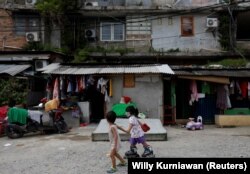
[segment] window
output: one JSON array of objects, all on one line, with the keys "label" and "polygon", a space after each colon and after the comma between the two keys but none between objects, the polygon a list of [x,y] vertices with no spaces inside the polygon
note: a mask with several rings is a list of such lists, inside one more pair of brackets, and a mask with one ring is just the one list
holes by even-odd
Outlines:
[{"label": "window", "polygon": [[193,24],[194,22],[193,17],[181,17],[181,35],[184,36],[193,36],[194,34],[194,24]]},{"label": "window", "polygon": [[123,78],[124,89],[125,88],[131,88],[135,87],[135,78],[134,74],[125,74]]},{"label": "window", "polygon": [[250,11],[245,11],[247,12],[242,12],[237,15],[237,40],[241,40],[244,41],[242,40],[249,41],[250,39],[250,26],[249,22],[245,22],[247,21],[245,20],[250,18]]},{"label": "window", "polygon": [[14,31],[16,34],[17,35],[23,36],[27,33],[25,32],[35,31],[39,31],[40,29],[40,18],[37,16],[20,15],[15,15],[14,20]]},{"label": "window", "polygon": [[124,24],[120,23],[101,23],[101,41],[123,41],[124,39]]}]

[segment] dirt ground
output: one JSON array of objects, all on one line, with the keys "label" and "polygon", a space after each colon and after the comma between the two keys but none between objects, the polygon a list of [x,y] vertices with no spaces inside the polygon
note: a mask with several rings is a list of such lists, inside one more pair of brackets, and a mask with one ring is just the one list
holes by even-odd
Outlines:
[{"label": "dirt ground", "polygon": [[[58,134],[48,135],[32,134],[26,135],[22,138],[18,139],[10,139],[7,137],[0,137],[0,174],[29,174],[52,174],[79,174],[102,173],[106,173],[106,171],[110,166],[110,160],[105,156],[109,149],[109,141],[99,142],[91,142],[91,134],[95,129],[98,126],[94,124],[85,127],[75,128],[66,134]],[[231,157],[250,157],[250,127],[218,128],[213,125],[205,125],[205,130],[189,131],[179,126],[167,126],[168,141],[149,141],[148,143],[153,147],[156,157]],[[123,140],[122,145],[121,154],[124,154],[129,148],[129,143]],[[127,173],[127,167],[119,167],[117,174],[123,174]],[[138,150],[140,154],[143,152],[142,146],[138,146]]]}]

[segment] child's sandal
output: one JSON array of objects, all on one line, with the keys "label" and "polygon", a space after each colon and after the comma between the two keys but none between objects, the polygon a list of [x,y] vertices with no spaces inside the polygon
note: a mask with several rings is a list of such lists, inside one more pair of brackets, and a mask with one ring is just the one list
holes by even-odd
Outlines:
[{"label": "child's sandal", "polygon": [[113,168],[111,167],[108,171],[107,169],[107,173],[114,173],[118,170],[115,168]]}]

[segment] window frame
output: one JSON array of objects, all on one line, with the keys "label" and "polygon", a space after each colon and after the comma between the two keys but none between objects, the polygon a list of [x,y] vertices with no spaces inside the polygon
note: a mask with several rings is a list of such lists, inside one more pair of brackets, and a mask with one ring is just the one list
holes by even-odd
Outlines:
[{"label": "window frame", "polygon": [[[26,32],[40,32],[41,28],[41,18],[37,15],[25,15],[15,14],[14,17],[14,22],[13,33],[14,31],[15,35],[20,36],[25,36],[26,34]],[[32,26],[31,23],[32,19],[33,20],[37,21],[37,26]],[[19,24],[21,23],[23,22],[22,26],[20,28]],[[20,20],[19,21],[19,22],[16,21]]]},{"label": "window frame", "polygon": [[[125,40],[125,25],[123,23],[117,22],[101,22],[100,29],[100,41],[111,42],[121,42]],[[103,34],[103,24],[108,25],[112,26],[111,27],[111,33],[110,40],[105,40],[102,38]],[[114,33],[115,29],[114,29],[115,27],[114,26],[118,24],[121,24],[122,26],[122,40],[116,40],[114,39],[115,31]]]},{"label": "window frame", "polygon": [[[181,16],[181,36],[184,37],[190,37],[194,36],[194,17],[192,16]],[[184,31],[184,25],[188,25],[186,24],[190,24],[192,30],[190,34]],[[186,19],[188,19],[192,22],[188,23],[184,23],[185,18]]]}]

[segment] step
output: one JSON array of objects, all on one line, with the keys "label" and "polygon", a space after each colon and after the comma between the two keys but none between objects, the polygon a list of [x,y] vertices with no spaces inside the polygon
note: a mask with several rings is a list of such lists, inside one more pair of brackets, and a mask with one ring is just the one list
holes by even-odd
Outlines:
[{"label": "step", "polygon": [[[150,126],[150,130],[149,131],[145,133],[146,140],[149,141],[167,141],[167,132],[165,128],[163,126],[160,120],[161,119],[139,119],[142,123],[146,123]],[[108,132],[108,124],[106,120],[107,119],[102,119],[95,130],[92,133],[92,141],[109,141]],[[116,124],[125,128],[129,127],[128,126],[128,119],[126,118],[123,119],[119,118],[120,119],[116,119]],[[119,133],[122,141],[128,141],[130,137],[129,134],[127,134],[119,130]]]}]

